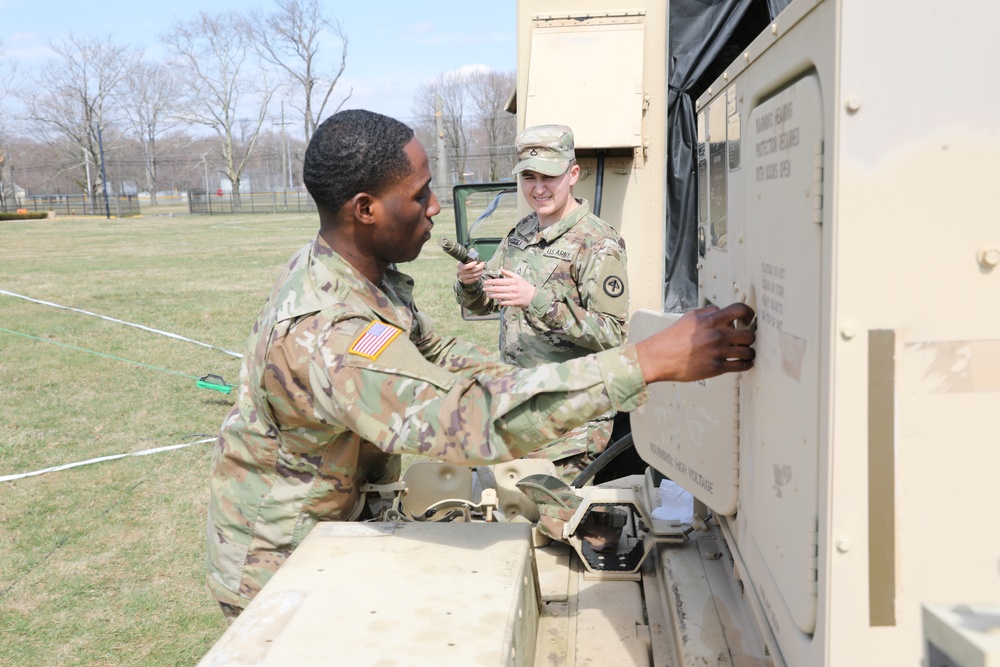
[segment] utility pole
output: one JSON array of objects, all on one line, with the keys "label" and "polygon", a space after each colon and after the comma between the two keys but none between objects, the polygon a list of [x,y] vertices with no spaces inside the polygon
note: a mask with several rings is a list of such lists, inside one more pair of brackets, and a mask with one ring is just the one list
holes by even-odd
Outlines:
[{"label": "utility pole", "polygon": [[284,190],[290,181],[290,170],[288,167],[288,150],[286,138],[284,108],[284,99],[281,102],[281,133],[282,155],[282,166],[283,182],[282,186]]},{"label": "utility pole", "polygon": [[293,186],[292,156],[285,128],[285,126],[292,123],[286,123],[284,111],[284,100],[281,101],[281,119],[280,123],[281,131],[282,157],[282,189],[292,190]]},{"label": "utility pole", "polygon": [[92,183],[89,159],[89,154],[85,146],[82,150],[85,158],[85,164],[87,184],[87,190],[86,194],[89,207],[89,213],[93,214],[93,196]]},{"label": "utility pole", "polygon": [[443,100],[439,95],[435,95],[435,121],[437,137],[436,141],[437,149],[437,184],[438,188],[447,186],[447,169],[443,122]]}]

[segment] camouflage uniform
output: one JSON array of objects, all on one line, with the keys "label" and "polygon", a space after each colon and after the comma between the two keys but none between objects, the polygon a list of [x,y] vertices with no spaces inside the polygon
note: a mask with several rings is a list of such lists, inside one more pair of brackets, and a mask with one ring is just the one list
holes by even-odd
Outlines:
[{"label": "camouflage uniform", "polygon": [[411,278],[388,269],[380,286],[373,285],[330,248],[321,237],[292,257],[261,311],[247,343],[236,404],[224,422],[213,458],[207,532],[207,581],[219,602],[244,608],[318,521],[355,519],[364,505],[359,486],[369,481],[391,481],[399,475],[399,453],[418,454],[467,465],[515,459],[600,413],[635,409],[647,396],[633,345],[562,365],[519,370],[495,361],[480,347],[436,335],[413,303]]},{"label": "camouflage uniform", "polygon": [[[483,281],[468,285],[455,281],[455,292],[459,303],[478,315],[501,311],[500,346],[501,358],[504,362],[527,368],[550,362],[559,362],[622,345],[626,338],[629,305],[625,246],[618,232],[607,223],[590,213],[586,200],[576,199],[580,205],[562,220],[544,229],[540,228],[538,216],[533,213],[520,220],[502,241],[487,267],[488,271],[504,268],[515,272],[537,288],[528,308],[500,307],[483,293]],[[605,448],[611,435],[614,413],[610,411],[536,453],[556,462],[564,479],[570,482],[591,459]],[[576,461],[565,461],[576,456]]]}]

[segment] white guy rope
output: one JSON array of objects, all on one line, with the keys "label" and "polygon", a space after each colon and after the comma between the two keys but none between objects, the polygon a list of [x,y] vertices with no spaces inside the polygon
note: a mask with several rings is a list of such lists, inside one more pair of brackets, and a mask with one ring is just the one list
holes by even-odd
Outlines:
[{"label": "white guy rope", "polygon": [[207,438],[187,443],[171,445],[129,453],[112,455],[57,466],[31,472],[0,476],[0,483],[72,468],[95,463],[118,459],[126,457],[147,455],[165,451],[174,450],[208,442],[213,442],[217,438]]},{"label": "white guy rope", "polygon": [[29,297],[0,289],[0,294],[23,299],[40,304],[93,316],[109,321],[137,328],[210,348],[218,350],[235,357],[242,358],[242,354],[209,344],[187,338],[176,334],[155,329],[146,326],[117,319],[95,313]]}]

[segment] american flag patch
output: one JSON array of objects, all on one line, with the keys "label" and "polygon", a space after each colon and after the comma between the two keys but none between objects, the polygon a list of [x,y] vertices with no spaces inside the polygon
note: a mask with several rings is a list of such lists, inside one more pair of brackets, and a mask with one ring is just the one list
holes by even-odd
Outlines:
[{"label": "american flag patch", "polygon": [[397,327],[377,321],[372,321],[354,342],[349,350],[350,353],[359,355],[370,359],[375,360],[388,345],[402,330]]}]

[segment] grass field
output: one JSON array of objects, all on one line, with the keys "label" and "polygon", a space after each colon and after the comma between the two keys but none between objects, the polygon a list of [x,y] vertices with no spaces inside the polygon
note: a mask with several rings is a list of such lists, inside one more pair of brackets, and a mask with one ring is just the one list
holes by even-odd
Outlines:
[{"label": "grass field", "polygon": [[[194,665],[224,631],[222,616],[203,585],[203,545],[210,444],[204,443],[145,456],[123,458],[0,483],[0,657],[0,665]],[[196,387],[195,378],[212,372],[235,384],[240,360],[220,351],[105,320],[0,294],[0,437],[0,476],[29,472],[78,461],[213,438],[232,403],[230,396]],[[0,289],[162,330],[240,353],[249,329],[275,277],[289,255],[316,235],[315,215],[158,216],[149,214],[132,219],[77,218],[0,223]],[[417,280],[417,303],[435,320],[438,330],[496,348],[496,322],[463,323],[451,294],[455,261],[443,254],[434,239],[416,261],[401,267]],[[439,216],[436,233],[454,234],[450,211]]]}]

